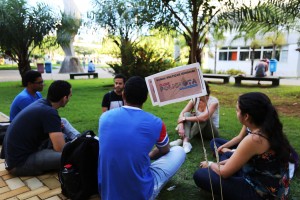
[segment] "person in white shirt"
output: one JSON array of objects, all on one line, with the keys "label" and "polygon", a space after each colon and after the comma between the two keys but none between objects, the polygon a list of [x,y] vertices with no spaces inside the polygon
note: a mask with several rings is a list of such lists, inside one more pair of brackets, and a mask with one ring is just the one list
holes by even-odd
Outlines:
[{"label": "person in white shirt", "polygon": [[[193,99],[192,98],[181,112],[178,119],[178,124],[177,129],[180,139],[174,141],[169,144],[172,146],[182,145],[186,153],[190,153],[192,146],[189,141],[196,135],[200,133],[200,129],[202,134],[203,138],[211,140],[213,137],[213,135],[218,138],[219,134],[218,130],[219,126],[219,103],[218,99],[210,95],[210,91],[209,86],[207,82],[205,82],[207,92],[207,96],[200,97]],[[210,123],[210,117],[212,123]],[[201,126],[199,130],[199,125]]]}]

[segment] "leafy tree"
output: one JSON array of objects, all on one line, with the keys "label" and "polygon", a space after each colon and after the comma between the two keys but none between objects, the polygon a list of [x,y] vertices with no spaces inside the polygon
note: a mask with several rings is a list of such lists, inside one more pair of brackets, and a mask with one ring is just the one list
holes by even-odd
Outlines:
[{"label": "leafy tree", "polygon": [[285,31],[288,31],[292,29],[300,32],[299,23],[300,16],[299,12],[300,6],[300,0],[289,0],[285,1],[279,0],[267,0],[262,3],[260,2],[254,7],[243,4],[242,6],[228,12],[223,13],[218,17],[230,21],[226,25],[229,29],[233,30],[237,30],[239,32],[247,32],[259,34],[264,34],[270,32],[275,32],[275,34]]},{"label": "leafy tree", "polygon": [[275,59],[276,53],[276,47],[280,47],[286,44],[286,42],[287,42],[283,33],[278,31],[274,32],[266,33],[265,38],[264,36],[265,42],[265,43],[267,46],[270,45],[272,46],[272,54],[271,58],[274,59]]},{"label": "leafy tree", "polygon": [[74,48],[75,52],[84,56],[85,57],[86,55],[90,55],[94,53],[95,51],[95,49],[87,47],[81,46],[75,46]]},{"label": "leafy tree", "polygon": [[217,73],[217,49],[221,46],[225,39],[224,32],[225,31],[222,27],[222,23],[220,22],[213,26],[213,29],[211,34],[213,42],[212,40],[212,42],[214,45],[214,73]]},{"label": "leafy tree", "polygon": [[23,76],[25,72],[31,69],[29,57],[33,49],[41,45],[44,37],[56,28],[57,19],[52,11],[48,5],[40,3],[37,4],[36,7],[30,7],[27,5],[25,0],[0,0],[0,47],[5,53],[5,55],[11,57],[12,60],[18,63],[18,68],[21,76]]},{"label": "leafy tree", "polygon": [[[148,23],[148,19],[149,12],[148,5],[148,1],[141,0],[135,1],[137,0],[94,0],[94,8],[93,16],[99,25],[107,30],[109,38],[113,40],[114,44],[119,48],[119,57],[122,63],[108,63],[116,73],[121,72],[127,76],[138,75],[145,76],[163,70],[172,64],[163,64],[165,59],[157,52],[151,47],[149,47],[149,43],[142,45],[139,44],[142,31]],[[160,66],[160,70],[156,68]]]},{"label": "leafy tree", "polygon": [[[261,3],[260,1],[255,7],[244,4],[240,7],[228,12],[223,13],[218,17],[221,19],[226,19],[230,22],[225,25],[231,30],[235,30],[239,33],[237,37],[243,36],[245,40],[252,39],[251,46],[252,51],[251,56],[251,76],[253,72],[254,51],[258,46],[267,45],[272,45],[273,49],[272,54],[272,58],[275,58],[276,46],[282,46],[285,42],[282,33],[287,30],[293,29],[297,29],[297,20],[300,16],[299,14],[300,2],[297,0],[290,0],[286,1],[276,0],[268,0]],[[268,42],[264,44],[256,39],[257,34],[261,36],[265,35],[265,40]]]},{"label": "leafy tree", "polygon": [[44,58],[44,57],[46,54],[51,55],[52,58],[54,54],[60,54],[62,53],[62,49],[60,47],[57,43],[56,40],[56,38],[57,37],[48,35],[44,37],[42,42],[41,45],[32,50],[31,55],[30,57],[36,59],[40,58]]},{"label": "leafy tree", "polygon": [[190,49],[189,63],[200,62],[201,64],[201,56],[204,45],[205,47],[208,43],[207,35],[212,27],[211,25],[214,19],[216,19],[217,15],[233,7],[231,0],[220,0],[216,1],[210,0],[205,1],[197,0],[186,0],[178,1],[162,0],[164,1],[156,0],[152,0],[151,3],[153,11],[152,12],[157,14],[157,17],[153,19],[155,19],[155,27],[166,27],[170,29],[176,30],[180,34],[184,35],[186,42]]},{"label": "leafy tree", "polygon": [[123,66],[129,65],[133,63],[135,59],[133,55],[133,49],[137,42],[138,31],[146,24],[143,18],[138,18],[139,13],[145,13],[145,1],[137,1],[133,0],[129,1],[123,0],[94,0],[94,9],[92,17],[95,17],[95,20],[99,25],[107,30],[110,37],[120,50],[121,56],[121,62]]},{"label": "leafy tree", "polygon": [[112,73],[116,74],[120,73],[125,75],[126,77],[137,76],[146,77],[153,74],[166,70],[173,67],[175,62],[171,59],[167,58],[172,56],[166,51],[157,51],[153,46],[151,43],[141,45],[137,46],[132,46],[131,52],[129,53],[133,53],[133,55],[135,59],[132,63],[128,65],[124,65],[117,63],[108,63],[109,66],[114,70]]}]

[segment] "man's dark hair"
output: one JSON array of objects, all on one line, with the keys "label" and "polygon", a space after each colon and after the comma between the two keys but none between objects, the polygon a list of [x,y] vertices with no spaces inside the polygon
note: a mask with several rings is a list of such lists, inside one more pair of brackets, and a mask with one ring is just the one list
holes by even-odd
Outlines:
[{"label": "man's dark hair", "polygon": [[32,70],[30,70],[26,72],[23,77],[23,86],[26,87],[27,87],[29,82],[33,83],[35,82],[37,78],[42,77],[40,72]]},{"label": "man's dark hair", "polygon": [[52,83],[48,89],[47,99],[52,102],[57,102],[63,98],[64,96],[68,96],[70,93],[71,88],[71,84],[66,81],[60,80],[59,80],[52,82]]},{"label": "man's dark hair", "polygon": [[122,74],[116,74],[114,78],[114,80],[118,78],[119,79],[123,79],[124,84],[126,81],[126,77]]},{"label": "man's dark hair", "polygon": [[134,105],[138,105],[141,106],[147,99],[148,91],[147,86],[145,81],[142,77],[136,76],[134,76],[130,78],[129,79],[126,83],[124,89],[124,95],[127,103]]}]

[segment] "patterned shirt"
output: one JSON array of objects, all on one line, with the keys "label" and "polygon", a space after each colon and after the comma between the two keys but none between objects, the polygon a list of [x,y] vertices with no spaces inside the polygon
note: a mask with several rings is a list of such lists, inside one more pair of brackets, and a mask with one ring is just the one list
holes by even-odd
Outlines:
[{"label": "patterned shirt", "polygon": [[280,163],[278,159],[273,150],[270,150],[262,154],[258,155],[251,158],[247,164],[243,167],[244,177],[247,182],[253,187],[258,194],[260,196],[264,199],[281,199],[283,200],[288,199],[289,187],[289,176],[288,163],[284,166]]}]

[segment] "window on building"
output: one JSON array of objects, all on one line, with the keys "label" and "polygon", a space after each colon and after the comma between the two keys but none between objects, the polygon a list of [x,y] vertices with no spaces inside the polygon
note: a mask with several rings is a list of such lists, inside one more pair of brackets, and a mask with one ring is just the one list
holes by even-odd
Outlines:
[{"label": "window on building", "polygon": [[222,47],[219,52],[219,60],[222,61],[233,61],[237,60],[238,56],[237,47]]},{"label": "window on building", "polygon": [[249,60],[249,51],[244,51],[246,52],[242,51],[240,53],[239,59],[240,61],[244,61]]},{"label": "window on building", "polygon": [[280,56],[280,60],[278,61],[283,62],[287,62],[288,60],[288,50],[281,50]]},{"label": "window on building", "polygon": [[229,56],[228,60],[237,60],[237,51],[233,51],[235,52],[229,52]]},{"label": "window on building", "polygon": [[240,49],[245,49],[249,50],[249,46],[245,46],[247,47],[240,47]]},{"label": "window on building", "polygon": [[[244,61],[251,60],[253,51],[251,50],[249,46],[244,46],[246,47],[238,47],[240,48],[234,47],[224,47],[220,48],[219,53],[219,60],[222,61],[237,61],[235,60]],[[271,59],[272,57],[272,48],[273,47],[269,46],[268,47],[264,47],[256,49],[254,52],[254,58],[255,60],[259,60],[265,58]],[[275,56],[276,60],[283,62],[287,62],[288,51],[287,49],[283,47],[282,51],[276,50]]]},{"label": "window on building", "polygon": [[219,60],[226,61],[227,61],[227,52],[219,52]]},{"label": "window on building", "polygon": [[254,59],[259,59],[257,60],[261,59],[261,51],[259,51],[255,50],[257,51],[252,52],[254,51],[250,51],[250,59],[252,59],[252,55],[254,54]]},{"label": "window on building", "polygon": [[[272,50],[264,50],[263,53],[263,57],[261,58],[266,58],[271,59],[272,57]],[[279,61],[280,57],[280,51],[278,50],[276,50],[275,55],[275,59]]]}]

